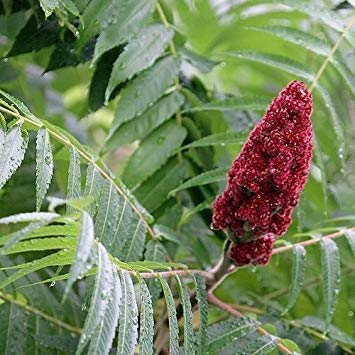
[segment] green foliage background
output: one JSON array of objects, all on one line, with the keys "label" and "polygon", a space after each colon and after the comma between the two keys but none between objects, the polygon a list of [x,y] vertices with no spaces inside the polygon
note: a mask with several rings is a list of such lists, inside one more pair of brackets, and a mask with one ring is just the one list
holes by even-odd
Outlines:
[{"label": "green foliage background", "polygon": [[[355,300],[354,157],[354,31],[354,1],[192,0],[77,0],[3,0],[0,4],[0,212],[0,354],[107,353],[259,354],[274,353],[334,354],[355,352]],[[225,235],[210,229],[212,200],[224,188],[227,170],[254,125],[262,116],[268,104],[287,83],[295,79],[305,81],[312,90],[315,105],[312,120],[315,130],[314,155],[309,179],[288,231],[275,245],[276,251],[268,267],[244,267],[231,274],[214,291],[214,297],[241,313],[242,319],[220,308],[211,297],[207,306],[206,284],[220,255]],[[198,303],[189,297],[196,293]]]}]

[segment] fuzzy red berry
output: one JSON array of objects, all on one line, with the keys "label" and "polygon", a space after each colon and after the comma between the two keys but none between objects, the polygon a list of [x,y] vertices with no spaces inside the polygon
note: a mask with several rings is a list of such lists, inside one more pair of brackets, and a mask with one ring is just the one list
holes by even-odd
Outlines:
[{"label": "fuzzy red berry", "polygon": [[269,262],[272,252],[275,239],[272,235],[267,235],[255,240],[246,243],[242,243],[234,244],[231,248],[229,254],[230,259],[238,266],[251,264],[256,265],[265,265]]},{"label": "fuzzy red berry", "polygon": [[287,229],[291,222],[291,214],[297,203],[306,182],[309,171],[312,154],[312,143],[313,131],[310,118],[312,113],[312,98],[304,83],[294,81],[288,84],[272,102],[261,121],[250,134],[239,155],[232,164],[228,174],[228,182],[225,190],[214,202],[213,220],[212,227],[216,229],[228,229],[237,240],[244,241],[258,238],[269,233],[278,236],[282,235]]}]

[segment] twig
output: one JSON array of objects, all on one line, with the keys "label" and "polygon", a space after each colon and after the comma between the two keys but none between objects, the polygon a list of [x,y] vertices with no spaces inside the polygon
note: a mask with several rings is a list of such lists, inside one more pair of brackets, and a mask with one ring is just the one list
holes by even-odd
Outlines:
[{"label": "twig", "polygon": [[[170,28],[171,26],[167,19],[165,14],[159,2],[160,1],[157,1],[156,8],[163,23],[166,28]],[[169,43],[170,51],[171,49],[172,54],[176,56],[177,54],[177,52],[173,41],[172,39]]]},{"label": "twig", "polygon": [[[289,320],[282,317],[280,317],[280,320],[293,327],[296,327],[301,328],[308,333],[322,340],[327,340],[331,338],[325,334],[307,326],[296,320]],[[251,313],[262,315],[266,313],[264,310],[257,308],[244,305],[236,304],[226,304],[229,306],[237,310],[247,311],[248,312],[253,312]],[[345,346],[334,339],[339,346],[345,351],[353,355],[353,351]]]},{"label": "twig", "polygon": [[319,243],[322,239],[326,237],[332,239],[338,238],[339,237],[343,235],[348,231],[355,231],[355,227],[351,227],[353,228],[348,228],[331,234],[323,236],[319,238],[311,239],[306,241],[288,245],[274,249],[272,253],[272,255],[273,255],[285,252],[292,249],[296,245],[306,246],[313,245]]},{"label": "twig", "polygon": [[211,271],[211,273],[213,276],[213,282],[209,284],[208,290],[209,292],[213,292],[223,281],[235,268],[231,263],[231,261],[228,256],[230,247],[231,246],[231,242],[228,238],[226,240],[223,247],[222,254],[219,260]]},{"label": "twig", "polygon": [[[215,305],[221,309],[236,317],[243,317],[243,314],[231,305],[225,303],[215,296],[213,292],[217,287],[225,278],[228,274],[228,268],[222,267],[225,263],[228,258],[227,250],[229,246],[224,248],[224,252],[221,259],[216,266],[212,271],[212,273],[219,276],[211,286],[208,290],[208,298],[209,302]],[[327,237],[333,239],[341,236],[345,234],[347,230],[355,230],[355,226],[346,230],[344,230],[327,235],[320,238],[308,240],[306,241],[274,249],[273,254],[278,254],[287,251],[291,249],[296,245],[300,245],[305,246],[312,245],[316,244],[322,240],[322,238]],[[278,342],[277,346],[282,353],[287,354],[293,354],[290,350],[280,342]],[[258,333],[265,335],[270,335],[266,330],[261,327],[257,327]],[[221,268],[224,271],[220,272]]]},{"label": "twig", "polygon": [[354,23],[355,21],[355,16],[353,17],[352,17],[349,23],[341,34],[329,53],[322,64],[313,81],[309,87],[309,91],[312,91],[314,87],[315,87],[321,76],[332,56],[333,56],[340,44],[343,39]]},{"label": "twig", "polygon": [[159,333],[158,331],[157,337],[154,342],[154,345],[155,353],[160,354],[166,343],[170,335],[169,331],[169,327],[167,326],[165,322],[163,324],[162,322],[162,327],[159,328]]},{"label": "twig", "polygon": [[227,304],[238,311],[245,312],[249,312],[260,315],[264,314],[265,312],[260,309],[250,306],[238,304]]},{"label": "twig", "polygon": [[75,333],[79,335],[83,332],[81,328],[74,327],[66,323],[47,314],[33,307],[23,303],[17,300],[10,295],[4,293],[0,291],[0,297],[1,299],[17,306],[24,309],[25,311],[39,316],[53,324],[54,324],[62,328],[66,329],[72,333]]},{"label": "twig", "polygon": [[[226,240],[221,257],[214,268],[209,272],[198,270],[176,270],[161,272],[158,274],[163,277],[169,277],[177,274],[182,275],[188,275],[192,273],[198,273],[206,278],[207,289],[208,293],[208,300],[213,304],[233,315],[237,317],[243,317],[243,314],[236,309],[220,300],[215,296],[213,295],[213,291],[222,283],[227,276],[238,268],[232,265],[228,256],[228,252],[230,245],[230,241]],[[277,254],[285,252],[292,249],[294,245],[301,245],[305,246],[317,244],[319,242],[325,237],[333,239],[341,236],[347,231],[343,230],[338,232],[324,236],[321,238],[313,239],[298,243],[274,249],[273,254]],[[167,340],[168,333],[164,333],[164,336],[159,336],[154,344],[159,345],[159,350],[161,350]],[[278,343],[279,350],[286,354],[292,354],[292,352],[282,344]],[[157,277],[156,273],[140,273],[141,277],[152,278]],[[195,292],[190,295],[191,306],[194,307],[196,303]],[[177,308],[177,315],[178,319],[182,317],[183,313],[180,304]],[[269,333],[263,328],[259,327],[258,330],[261,334],[268,335]],[[167,317],[162,320],[162,325],[166,325]],[[348,230],[355,230],[355,227],[347,229]],[[282,290],[282,294],[288,290]]]},{"label": "twig", "polygon": [[[296,320],[291,320],[291,321],[284,319],[281,318],[282,321],[288,324],[293,327],[301,328],[308,333],[320,339],[325,340],[331,339],[329,336],[305,325],[300,322]],[[354,354],[354,352],[346,346],[340,343],[335,339],[334,339],[338,346],[348,353],[350,354]]]},{"label": "twig", "polygon": [[[67,147],[71,147],[75,148],[78,153],[86,162],[94,165],[95,167],[106,180],[108,180],[125,199],[130,202],[129,197],[125,193],[116,183],[112,177],[107,173],[88,155],[83,151],[77,147],[73,145],[69,139],[58,134],[46,126],[43,122],[39,123],[27,117],[23,116],[16,112],[10,110],[1,106],[0,107],[0,111],[8,114],[25,121],[39,128],[44,127],[46,128],[50,135]],[[139,210],[134,203],[130,203],[133,209],[140,217],[144,222],[146,226],[148,233],[152,239],[157,239],[157,237],[147,222],[142,214]]]},{"label": "twig", "polygon": [[[244,316],[243,314],[231,306],[225,303],[211,293],[208,293],[208,299],[210,303],[227,312],[233,316],[239,318],[243,318]],[[292,354],[292,351],[290,350],[280,342],[279,343],[278,341],[277,346],[280,351],[285,354]],[[263,335],[267,335],[272,336],[263,328],[258,326],[257,329],[259,333]]]}]

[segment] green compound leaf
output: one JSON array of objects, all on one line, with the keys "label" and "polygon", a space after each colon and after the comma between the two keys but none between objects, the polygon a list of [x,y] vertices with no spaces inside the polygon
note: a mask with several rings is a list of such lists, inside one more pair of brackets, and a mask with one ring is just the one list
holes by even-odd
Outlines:
[{"label": "green compound leaf", "polygon": [[235,354],[241,355],[245,354],[252,355],[262,355],[270,353],[276,348],[278,341],[279,343],[279,338],[269,335],[264,335],[262,336],[257,338],[249,343],[241,349],[236,352]]},{"label": "green compound leaf", "polygon": [[[98,37],[95,48],[93,63],[97,61],[102,54],[113,48],[118,46],[124,42],[128,42],[142,27],[154,9],[154,1],[150,0],[145,1],[137,0],[123,0],[112,5],[119,5],[119,9],[113,9],[115,18],[112,24],[106,23],[106,20],[102,21],[103,30]],[[93,13],[91,18],[95,19],[96,15]],[[112,11],[108,15],[112,18]],[[98,3],[103,3],[100,1],[95,1]]]},{"label": "green compound leaf", "polygon": [[180,291],[181,297],[181,302],[183,307],[184,323],[184,350],[185,354],[191,354],[195,353],[195,345],[196,340],[193,328],[192,309],[190,300],[190,296],[188,288],[181,278],[176,276],[178,283]]},{"label": "green compound leaf", "polygon": [[59,6],[60,5],[60,1],[58,0],[40,0],[40,5],[45,14],[45,16],[46,18],[50,16]]},{"label": "green compound leaf", "polygon": [[119,316],[121,304],[121,300],[122,294],[120,280],[118,276],[114,266],[111,264],[113,276],[113,286],[111,290],[110,295],[108,295],[108,303],[98,328],[93,335],[88,352],[88,354],[92,355],[103,354],[108,354],[111,348],[112,342],[114,338]]},{"label": "green compound leaf", "polygon": [[198,302],[199,308],[199,331],[197,341],[198,345],[197,350],[197,354],[201,355],[205,354],[206,349],[207,337],[208,312],[208,306],[207,293],[206,289],[205,280],[199,275],[193,275],[196,287],[196,298]]},{"label": "green compound leaf", "polygon": [[74,252],[74,250],[68,250],[62,250],[56,253],[51,254],[40,259],[37,259],[31,262],[23,264],[16,265],[15,268],[20,268],[20,270],[12,274],[0,283],[0,289],[31,273],[51,266],[57,266],[68,265],[72,263]]},{"label": "green compound leaf", "polygon": [[18,242],[6,251],[6,255],[31,251],[35,251],[56,250],[68,248],[72,250],[75,246],[77,241],[77,237],[51,237],[49,238],[36,238],[31,240],[23,241]]},{"label": "green compound leaf", "polygon": [[[2,133],[0,137],[0,190],[11,177],[20,166],[24,158],[25,152],[27,148],[28,142],[28,135],[27,131],[21,130],[21,124],[14,124],[6,133],[5,140]],[[1,140],[3,140],[3,144],[1,144]]]},{"label": "green compound leaf", "polygon": [[138,310],[135,295],[134,288],[131,277],[128,272],[122,270],[121,274],[122,296],[122,305],[120,313],[120,323],[119,325],[118,336],[117,355],[134,354],[134,350],[136,346],[137,342],[138,334]]},{"label": "green compound leaf", "polygon": [[306,254],[306,250],[303,246],[299,245],[294,245],[293,250],[294,257],[293,261],[292,278],[292,285],[291,294],[287,305],[283,313],[284,314],[288,312],[292,308],[296,301],[297,297],[302,289],[304,278],[305,264]]},{"label": "green compound leaf", "polygon": [[134,75],[151,66],[154,62],[164,51],[164,49],[173,36],[173,31],[160,24],[154,24],[143,28],[126,46],[123,52],[115,62],[113,67],[108,85],[106,90],[105,97],[108,98],[117,85],[127,80],[130,80]]},{"label": "green compound leaf", "polygon": [[0,350],[1,354],[9,354],[14,353],[19,354],[23,354],[26,352],[27,346],[26,342],[30,340],[30,334],[26,331],[25,324],[27,318],[25,314],[21,309],[21,308],[11,303],[5,303],[1,305],[0,309],[1,327],[6,331],[0,331]]},{"label": "green compound leaf", "polygon": [[131,143],[136,140],[144,138],[150,134],[155,129],[170,118],[173,114],[177,112],[184,101],[184,97],[177,91],[175,91],[168,95],[164,96],[140,115],[129,121],[121,125],[106,142],[102,150],[103,152],[107,152],[109,150],[115,149],[121,145]]},{"label": "green compound leaf", "polygon": [[[52,225],[48,226],[44,226],[34,230],[27,234],[22,236],[21,240],[25,240],[34,238],[38,238],[54,236],[75,236],[79,233],[79,229],[77,225]],[[13,237],[16,232],[6,235],[0,237],[0,245],[3,245],[9,240]]]},{"label": "green compound leaf", "polygon": [[153,175],[144,182],[141,185],[135,192],[136,197],[139,199],[143,206],[150,211],[154,211],[166,202],[168,194],[170,191],[180,185],[186,176],[188,168],[188,164],[186,160],[179,161],[176,157],[169,160],[166,164]]},{"label": "green compound leaf", "polygon": [[[77,149],[71,146],[70,151],[69,172],[68,172],[67,195],[67,199],[73,199],[81,197],[81,178],[80,161],[80,157]],[[67,206],[67,212],[73,211],[73,207]]]},{"label": "green compound leaf", "polygon": [[165,163],[168,159],[180,146],[186,136],[187,133],[185,128],[178,125],[173,121],[169,121],[157,129],[141,143],[129,160],[124,171],[122,178],[129,188],[135,187],[149,177]]},{"label": "green compound leaf", "polygon": [[[144,260],[151,262],[151,261],[161,263],[159,262],[164,262],[167,260],[168,254],[164,246],[158,240],[152,240],[147,243],[145,252],[144,256]],[[147,280],[147,285],[149,289],[152,298],[152,302],[154,305],[159,298],[162,291],[161,284],[157,278]]]},{"label": "green compound leaf", "polygon": [[270,99],[265,97],[240,96],[242,97],[235,97],[217,101],[210,101],[210,102],[185,109],[184,112],[191,112],[214,111],[224,111],[247,110],[264,110],[270,104]]},{"label": "green compound leaf", "polygon": [[22,223],[27,222],[32,222],[46,220],[50,220],[60,216],[56,213],[44,212],[29,212],[27,213],[22,213],[6,217],[0,218],[0,224]]},{"label": "green compound leaf", "polygon": [[141,299],[140,322],[140,329],[139,350],[139,354],[144,355],[152,355],[154,350],[153,348],[154,326],[153,308],[151,295],[146,283],[143,279],[140,281],[141,289]]},{"label": "green compound leaf", "polygon": [[237,51],[233,52],[224,53],[228,56],[238,58],[247,59],[253,61],[279,69],[288,72],[297,76],[305,80],[311,81],[315,75],[299,62],[292,60],[286,57],[272,54],[254,52],[242,51]]},{"label": "green compound leaf", "polygon": [[101,193],[102,187],[104,183],[104,180],[100,173],[94,165],[90,162],[87,169],[85,186],[84,193],[84,197],[92,198],[92,202],[85,208],[89,213],[89,214],[94,216],[96,214],[97,206],[97,201]]},{"label": "green compound leaf", "polygon": [[113,288],[114,288],[114,273],[107,253],[104,247],[99,242],[97,250],[97,262],[98,270],[96,275],[91,298],[90,306],[85,321],[83,329],[76,352],[76,355],[78,355],[82,353],[86,345],[97,337],[97,332],[104,324],[103,320],[105,315],[106,310],[109,304]]},{"label": "green compound leaf", "polygon": [[331,239],[324,237],[321,241],[322,260],[324,297],[326,305],[326,329],[327,331],[330,324],[334,314],[340,291],[340,258],[338,248],[336,243]]},{"label": "green compound leaf", "polygon": [[44,198],[47,192],[52,179],[53,173],[53,158],[49,134],[46,128],[42,128],[37,131],[36,150],[36,210],[39,211],[41,207]]},{"label": "green compound leaf", "polygon": [[146,229],[146,225],[140,215],[133,209],[130,201],[118,193],[115,186],[110,182],[105,181],[102,188],[102,191],[98,205],[98,212],[95,223],[95,235],[113,256],[115,256],[122,261],[133,261],[141,259],[144,249]]},{"label": "green compound leaf", "polygon": [[212,354],[218,350],[222,349],[228,345],[232,342],[245,335],[254,332],[257,326],[256,322],[246,318],[241,318],[237,319],[233,319],[233,320],[216,323],[208,327],[208,343],[206,347],[208,354]]},{"label": "green compound leaf", "polygon": [[80,232],[78,238],[77,248],[74,261],[69,270],[70,276],[67,282],[66,287],[63,298],[65,300],[74,282],[92,267],[94,260],[93,248],[94,244],[94,227],[93,222],[91,217],[88,213],[84,211],[82,217]]},{"label": "green compound leaf", "polygon": [[148,107],[159,99],[173,82],[174,78],[177,76],[179,68],[179,60],[171,56],[168,56],[158,61],[151,67],[140,74],[128,83],[126,87],[121,92],[121,96],[110,131],[108,139],[109,140],[117,129],[122,124],[131,120],[137,116],[142,114]]},{"label": "green compound leaf", "polygon": [[226,175],[229,169],[229,167],[223,167],[221,168],[217,168],[203,173],[192,178],[188,180],[178,187],[170,192],[169,195],[173,195],[177,192],[182,190],[185,189],[196,186],[200,186],[212,183],[226,180]]},{"label": "green compound leaf", "polygon": [[25,227],[19,230],[12,234],[10,240],[9,238],[1,249],[0,247],[0,255],[5,254],[7,254],[8,249],[15,245],[24,237],[34,231],[50,223],[52,219],[54,219],[54,217],[50,219],[44,219],[39,221],[33,222],[32,222]]},{"label": "green compound leaf", "polygon": [[351,229],[349,229],[345,231],[345,235],[351,250],[353,255],[355,256],[355,231]]},{"label": "green compound leaf", "polygon": [[167,282],[161,277],[160,280],[164,294],[165,299],[167,307],[168,316],[169,324],[169,332],[170,336],[169,339],[169,353],[172,355],[179,355],[179,331],[175,304],[172,292]]},{"label": "green compound leaf", "polygon": [[189,149],[190,148],[203,147],[217,145],[221,145],[223,146],[227,144],[243,144],[247,138],[248,134],[247,132],[227,132],[223,133],[218,133],[213,135],[207,136],[193,142],[182,147],[181,150]]}]

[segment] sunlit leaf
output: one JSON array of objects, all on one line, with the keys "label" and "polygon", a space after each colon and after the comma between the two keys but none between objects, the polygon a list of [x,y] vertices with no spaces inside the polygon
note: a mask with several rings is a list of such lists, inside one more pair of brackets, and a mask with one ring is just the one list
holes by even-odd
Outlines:
[{"label": "sunlit leaf", "polygon": [[7,132],[2,147],[0,142],[0,189],[4,186],[21,164],[24,158],[25,152],[27,148],[28,142],[28,132],[21,130],[21,125],[17,124],[10,128]]},{"label": "sunlit leaf", "polygon": [[44,128],[42,128],[37,132],[36,151],[36,209],[40,210],[42,203],[50,184],[52,178],[53,172],[53,158],[49,135],[48,131]]}]

